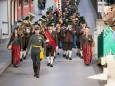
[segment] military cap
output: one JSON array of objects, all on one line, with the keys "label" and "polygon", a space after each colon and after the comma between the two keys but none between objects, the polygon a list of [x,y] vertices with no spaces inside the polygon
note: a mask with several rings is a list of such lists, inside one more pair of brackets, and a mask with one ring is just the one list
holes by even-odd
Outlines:
[{"label": "military cap", "polygon": [[66,21],[64,24],[65,27],[68,27],[68,23]]},{"label": "military cap", "polygon": [[48,13],[49,12],[53,11],[52,7],[48,7],[50,8],[47,8]]},{"label": "military cap", "polygon": [[110,6],[114,4],[115,4],[114,0],[112,1],[113,0],[108,1],[110,2],[106,1],[105,6]]},{"label": "military cap", "polygon": [[29,18],[29,16],[25,16],[27,17],[23,20],[28,20]]},{"label": "military cap", "polygon": [[82,15],[79,19],[80,22],[84,24],[85,23],[85,19]]},{"label": "military cap", "polygon": [[55,20],[53,19],[49,21],[52,23],[55,23]]},{"label": "military cap", "polygon": [[37,21],[33,24],[35,25],[38,25],[39,23]]},{"label": "military cap", "polygon": [[20,23],[23,21],[21,20],[16,21],[19,23]]},{"label": "military cap", "polygon": [[66,23],[68,23],[68,25],[72,25],[74,23],[70,20]]},{"label": "military cap", "polygon": [[76,6],[72,6],[71,9],[73,12],[76,12],[77,9]]},{"label": "military cap", "polygon": [[47,24],[47,27],[52,26],[54,25],[50,22]]},{"label": "military cap", "polygon": [[42,19],[39,19],[39,21],[42,21]]},{"label": "military cap", "polygon": [[84,24],[87,22],[83,21],[80,23]]},{"label": "military cap", "polygon": [[42,18],[43,19],[45,19],[47,17],[43,15]]},{"label": "military cap", "polygon": [[40,27],[38,26],[39,27],[35,27],[35,30],[40,30]]},{"label": "military cap", "polygon": [[48,11],[46,13],[48,16],[50,12]]}]

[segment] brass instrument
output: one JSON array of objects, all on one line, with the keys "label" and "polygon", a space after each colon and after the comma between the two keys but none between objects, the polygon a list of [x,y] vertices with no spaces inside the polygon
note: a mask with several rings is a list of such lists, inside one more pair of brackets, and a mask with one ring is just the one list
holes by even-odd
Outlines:
[{"label": "brass instrument", "polygon": [[24,35],[24,31],[26,31],[26,27],[30,27],[30,31],[32,29],[32,25],[31,21],[33,20],[35,16],[31,13],[29,15],[29,20],[28,18],[27,22],[23,21],[22,22],[20,26],[18,27],[19,33],[22,37]]},{"label": "brass instrument", "polygon": [[42,31],[44,32],[47,28],[47,26],[45,22],[41,21],[41,22],[40,26]]}]

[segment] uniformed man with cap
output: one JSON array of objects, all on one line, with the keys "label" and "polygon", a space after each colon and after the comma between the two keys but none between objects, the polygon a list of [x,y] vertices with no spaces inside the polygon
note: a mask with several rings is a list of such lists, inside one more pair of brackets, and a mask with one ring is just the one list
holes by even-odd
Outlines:
[{"label": "uniformed man with cap", "polygon": [[43,50],[44,46],[44,39],[42,35],[40,35],[40,27],[35,27],[35,34],[31,36],[28,44],[27,51],[28,56],[29,54],[30,46],[31,48],[31,56],[33,63],[34,76],[37,78],[39,78],[40,66],[40,53],[42,48]]},{"label": "uniformed man with cap", "polygon": [[75,31],[72,27],[72,23],[73,24],[71,20],[70,20],[66,23],[68,23],[68,27],[66,29],[65,34],[64,32],[65,37],[64,38],[66,50],[66,59],[70,58],[68,59],[71,60],[72,60],[71,55],[72,57],[72,51],[74,38],[74,32],[75,34],[74,30]]},{"label": "uniformed man with cap", "polygon": [[[23,33],[21,32],[20,31],[18,27],[18,31],[20,32],[19,34],[21,37],[21,43],[22,41],[22,45],[21,49],[22,47],[20,55],[20,61],[24,61],[23,60],[23,46],[25,43],[23,44],[22,39],[23,40],[22,36],[20,35]],[[17,22],[17,26],[20,26],[22,22],[22,20],[18,20]]]},{"label": "uniformed man with cap", "polygon": [[[57,46],[53,46],[50,42],[51,40],[46,37],[46,56],[48,61],[47,66],[53,67],[54,55],[56,52],[55,47]],[[55,43],[55,44],[53,45],[58,44],[57,34],[56,31],[53,30],[53,26],[51,22],[49,22],[47,26],[48,28],[48,33],[50,34],[51,38]]]},{"label": "uniformed man with cap", "polygon": [[66,46],[65,45],[66,41],[64,40],[65,38],[65,33],[68,28],[68,25],[66,21],[64,21],[63,24],[62,28],[61,26],[60,35],[62,44],[63,56],[65,59],[66,55]]},{"label": "uniformed man with cap", "polygon": [[[26,59],[26,46],[27,48],[26,43],[26,36],[25,38],[26,29],[25,28],[27,27],[20,27],[19,29],[19,33],[21,37],[22,47],[21,52],[21,56],[20,54],[21,58],[20,61],[23,61],[23,59]],[[20,24],[20,25],[24,22],[25,23],[29,22],[27,20],[30,18],[28,16],[24,18],[23,21],[19,21],[19,22],[23,22],[21,23]]]},{"label": "uniformed man with cap", "polygon": [[84,28],[87,26],[84,18],[82,16],[79,20],[80,22],[80,26],[78,26],[76,30],[77,42],[77,51],[76,55],[77,55],[82,58],[82,50],[80,50],[80,46],[81,42],[80,42],[83,34],[84,32]]}]

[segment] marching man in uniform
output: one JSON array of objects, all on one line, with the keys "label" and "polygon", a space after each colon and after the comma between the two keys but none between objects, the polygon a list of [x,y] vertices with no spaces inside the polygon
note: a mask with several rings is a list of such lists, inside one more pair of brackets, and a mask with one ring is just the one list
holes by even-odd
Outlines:
[{"label": "marching man in uniform", "polygon": [[37,78],[39,78],[40,64],[40,53],[43,49],[41,48],[44,48],[44,39],[42,35],[40,35],[40,27],[35,27],[35,34],[31,36],[28,44],[27,51],[28,56],[29,54],[30,46],[31,48],[31,56],[33,63],[34,76]]},{"label": "marching man in uniform", "polygon": [[66,58],[66,47],[65,43],[66,43],[64,39],[65,39],[65,33],[68,28],[68,26],[67,22],[64,22],[63,26],[61,27],[60,34],[62,36],[60,36],[62,40],[61,39],[62,43],[62,47],[63,53],[63,57]]},{"label": "marching man in uniform", "polygon": [[56,31],[53,30],[53,26],[51,22],[47,25],[48,29],[49,30],[44,31],[47,33],[46,36],[46,56],[48,61],[47,66],[53,67],[54,55],[55,52],[56,54],[56,46],[58,43],[57,42],[58,38],[57,40],[57,35]]},{"label": "marching man in uniform", "polygon": [[71,55],[72,57],[72,51],[74,38],[74,29],[72,28],[72,24],[73,24],[71,20],[68,21],[68,26],[65,32],[65,38],[64,38],[66,49],[66,59],[70,58],[68,59],[71,60],[72,60]]}]

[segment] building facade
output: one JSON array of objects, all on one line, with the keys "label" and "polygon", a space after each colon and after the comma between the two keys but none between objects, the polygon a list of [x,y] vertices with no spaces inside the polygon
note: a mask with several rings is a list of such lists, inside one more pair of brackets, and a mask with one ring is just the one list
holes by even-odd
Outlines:
[{"label": "building facade", "polygon": [[8,39],[10,37],[11,33],[12,32],[14,27],[15,27],[15,23],[19,20],[24,18],[22,17],[28,16],[31,11],[32,14],[34,10],[33,5],[33,0],[0,0],[0,31],[1,35],[0,33],[0,38],[4,39]]},{"label": "building facade", "polygon": [[5,39],[9,37],[10,35],[10,0],[0,0],[0,34],[1,32],[0,37],[1,39]]},{"label": "building facade", "polygon": [[34,9],[33,4],[33,0],[11,0],[11,6],[12,4],[11,8],[12,6],[11,13],[11,21],[12,31],[15,26],[15,23],[19,20],[24,18],[25,17],[29,15],[29,13],[33,13]]}]

